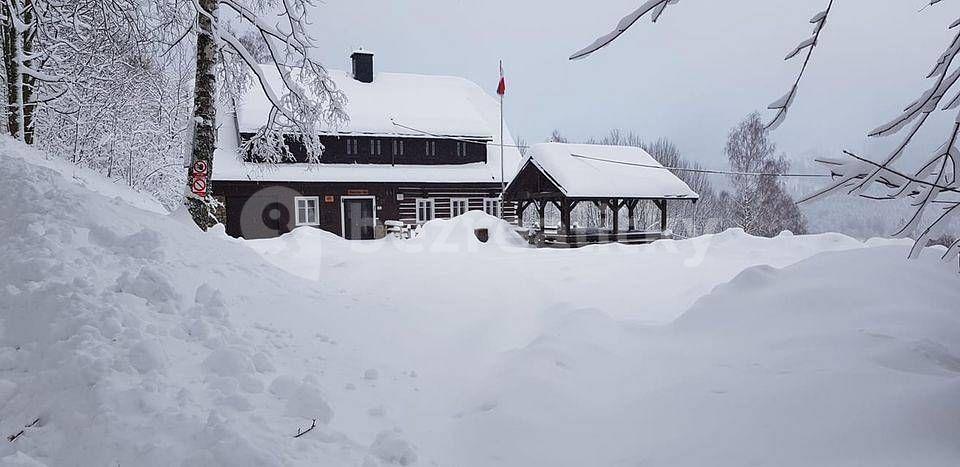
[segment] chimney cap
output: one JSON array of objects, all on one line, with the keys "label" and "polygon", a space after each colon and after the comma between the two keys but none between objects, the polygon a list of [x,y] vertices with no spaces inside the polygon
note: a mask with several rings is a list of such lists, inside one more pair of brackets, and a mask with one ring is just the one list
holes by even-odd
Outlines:
[{"label": "chimney cap", "polygon": [[364,50],[363,47],[358,47],[358,48],[354,50],[351,54],[351,56],[356,55],[374,55],[373,51]]}]

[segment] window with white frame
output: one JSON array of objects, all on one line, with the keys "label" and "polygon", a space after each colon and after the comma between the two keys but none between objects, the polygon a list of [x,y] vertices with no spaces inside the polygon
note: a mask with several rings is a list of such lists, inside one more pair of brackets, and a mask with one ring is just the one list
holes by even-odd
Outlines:
[{"label": "window with white frame", "polygon": [[457,142],[456,153],[458,157],[465,157],[466,155],[466,143],[464,142]]},{"label": "window with white frame", "polygon": [[392,152],[394,156],[404,156],[404,141],[394,139],[392,147]]},{"label": "window with white frame", "polygon": [[469,200],[466,198],[452,198],[450,201],[450,218],[455,217],[463,214],[467,212],[469,208]]},{"label": "window with white frame", "polygon": [[502,206],[501,202],[499,198],[484,198],[484,212],[492,216],[499,217],[501,216],[501,212]]},{"label": "window with white frame", "polygon": [[434,219],[434,200],[429,198],[418,198],[416,201],[416,219],[417,223],[423,223]]},{"label": "window with white frame", "polygon": [[314,226],[319,225],[319,213],[318,209],[319,205],[319,197],[295,197],[296,212],[295,217],[295,226],[301,226],[310,225]]},{"label": "window with white frame", "polygon": [[425,144],[426,144],[426,155],[429,156],[436,156],[436,141],[431,141],[427,140]]},{"label": "window with white frame", "polygon": [[377,139],[370,139],[370,155],[381,156],[381,140]]},{"label": "window with white frame", "polygon": [[347,155],[356,155],[358,152],[358,140],[353,138],[347,138],[346,141],[346,151]]}]

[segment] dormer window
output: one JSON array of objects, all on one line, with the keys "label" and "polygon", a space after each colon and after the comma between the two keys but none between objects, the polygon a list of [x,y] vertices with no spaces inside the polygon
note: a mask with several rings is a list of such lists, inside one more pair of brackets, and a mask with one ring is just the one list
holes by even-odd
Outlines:
[{"label": "dormer window", "polygon": [[358,151],[358,140],[354,138],[347,138],[346,141],[346,155],[357,155]]},{"label": "dormer window", "polygon": [[381,156],[381,140],[377,139],[370,139],[370,155]]},{"label": "dormer window", "polygon": [[430,140],[426,141],[426,156],[436,156],[436,142],[434,141],[428,141]]}]

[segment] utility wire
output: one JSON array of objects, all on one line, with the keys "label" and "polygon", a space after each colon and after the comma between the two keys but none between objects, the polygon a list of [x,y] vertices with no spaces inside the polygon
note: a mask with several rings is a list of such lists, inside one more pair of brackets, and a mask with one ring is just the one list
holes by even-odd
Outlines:
[{"label": "utility wire", "polygon": [[599,158],[574,154],[570,154],[574,157],[617,164],[655,169],[709,174],[728,175],[757,176],[789,177],[800,178],[832,178],[831,174],[814,174],[792,173],[774,173],[752,172],[741,172],[720,170],[708,169],[702,169],[679,167],[667,167],[655,165],[629,162]]},{"label": "utility wire", "polygon": [[[391,119],[391,122],[394,126],[417,132],[418,133],[424,135],[471,143],[481,143],[489,145],[494,145],[500,147],[499,143],[492,141],[479,141],[476,139],[471,139],[447,135],[443,135],[429,132],[419,129],[411,127],[398,123]],[[509,147],[523,149],[529,148],[531,146],[519,145],[514,145],[504,144],[504,147]]]},{"label": "utility wire", "polygon": [[[765,176],[797,178],[832,178],[833,176],[829,174],[773,173],[751,172],[742,172],[708,169],[702,169],[679,167],[670,167],[613,160],[580,155],[576,154],[570,154],[575,157],[617,164],[642,167],[654,169],[721,175]],[[480,141],[432,133],[398,123],[391,119],[391,122],[394,126],[412,131],[425,135],[472,143],[480,143]],[[531,146],[517,145],[505,145],[503,146],[518,148],[527,149]],[[494,141],[486,141],[485,144],[490,145],[499,145]]]}]

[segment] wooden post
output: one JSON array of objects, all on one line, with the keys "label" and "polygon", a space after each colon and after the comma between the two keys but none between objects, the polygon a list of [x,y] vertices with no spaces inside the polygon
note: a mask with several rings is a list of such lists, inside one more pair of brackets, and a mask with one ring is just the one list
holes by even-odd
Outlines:
[{"label": "wooden post", "polygon": [[636,229],[635,215],[637,203],[634,199],[633,201],[628,201],[627,203],[629,219],[629,231],[635,231]]},{"label": "wooden post", "polygon": [[569,199],[563,198],[560,203],[561,219],[561,229],[560,233],[564,235],[569,235],[570,231],[571,219],[571,207]]},{"label": "wooden post", "polygon": [[539,223],[539,227],[542,233],[545,229],[545,215],[546,201],[535,201],[536,208],[538,213]]},{"label": "wooden post", "polygon": [[613,211],[612,226],[612,231],[615,236],[619,233],[619,219],[620,203],[618,199],[611,199],[610,205]]},{"label": "wooden post", "polygon": [[527,206],[525,201],[519,201],[517,205],[516,218],[517,219],[516,223],[518,227],[523,227],[523,213]]},{"label": "wooden post", "polygon": [[667,200],[663,199],[657,204],[660,208],[661,212],[661,219],[660,226],[661,232],[667,231]]},{"label": "wooden post", "polygon": [[593,201],[594,206],[598,209],[598,223],[601,230],[606,224],[606,208],[605,204],[598,201]]}]

